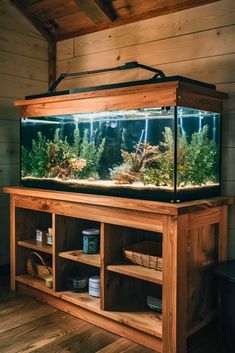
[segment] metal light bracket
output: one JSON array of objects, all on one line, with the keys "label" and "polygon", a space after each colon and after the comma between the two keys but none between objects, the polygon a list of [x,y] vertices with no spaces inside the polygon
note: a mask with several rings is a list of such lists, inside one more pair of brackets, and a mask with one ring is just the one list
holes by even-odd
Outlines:
[{"label": "metal light bracket", "polygon": [[140,68],[149,71],[154,72],[155,74],[152,79],[156,79],[156,81],[159,77],[160,79],[165,80],[166,79],[166,75],[161,70],[148,66],[141,64],[140,64],[136,61],[131,61],[133,62],[128,62],[123,65],[111,68],[99,69],[97,70],[85,71],[70,73],[61,73],[59,77],[56,80],[51,86],[48,91],[48,93],[53,93],[62,80],[68,77],[78,77],[86,75],[115,71],[126,70]]}]

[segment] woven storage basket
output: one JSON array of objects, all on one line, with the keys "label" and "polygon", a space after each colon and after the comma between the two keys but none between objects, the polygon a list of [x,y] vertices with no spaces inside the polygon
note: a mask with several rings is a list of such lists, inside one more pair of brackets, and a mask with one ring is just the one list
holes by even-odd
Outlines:
[{"label": "woven storage basket", "polygon": [[147,241],[142,241],[128,246],[122,249],[123,251],[124,258],[134,263],[144,267],[152,268],[157,270],[162,271],[162,243],[160,242],[149,240],[145,240]]},{"label": "woven storage basket", "polygon": [[[52,274],[52,268],[46,264],[44,260],[41,255],[40,255],[36,252],[31,252],[27,261],[26,264],[28,274],[34,277],[39,277],[44,279],[47,276]],[[36,259],[39,259],[40,263],[41,264],[36,263]]]}]

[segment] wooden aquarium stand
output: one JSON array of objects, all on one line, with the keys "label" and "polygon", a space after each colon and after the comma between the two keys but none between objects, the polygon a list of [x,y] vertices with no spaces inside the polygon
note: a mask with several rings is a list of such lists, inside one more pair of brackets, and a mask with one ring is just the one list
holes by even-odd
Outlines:
[{"label": "wooden aquarium stand", "polygon": [[[45,302],[80,318],[163,353],[187,353],[187,338],[209,323],[216,315],[215,281],[213,270],[215,264],[227,259],[227,209],[234,199],[222,197],[176,204],[72,193],[13,187],[4,189],[5,193],[10,193],[11,205],[11,287]],[[163,272],[146,268],[123,261],[122,248],[129,244],[155,236],[162,242]],[[81,272],[100,273],[101,281],[101,298],[95,298],[86,293],[76,293],[69,291],[66,285],[65,268],[69,265],[77,264]],[[44,281],[27,275],[26,262],[31,249],[52,258],[53,273],[53,289],[47,288]],[[88,255],[82,253],[82,229],[100,226],[100,254]],[[35,229],[39,224],[52,228],[54,242],[52,247],[35,242]],[[163,309],[162,315],[148,309],[146,303],[146,292],[154,296],[157,292],[162,297]]]}]

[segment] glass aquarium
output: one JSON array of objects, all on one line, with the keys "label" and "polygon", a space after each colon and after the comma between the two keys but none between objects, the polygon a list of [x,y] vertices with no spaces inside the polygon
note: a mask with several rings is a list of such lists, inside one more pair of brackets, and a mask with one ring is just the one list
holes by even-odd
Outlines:
[{"label": "glass aquarium", "polygon": [[151,108],[84,113],[56,116],[47,116],[21,119],[21,186],[105,195],[127,197],[139,199],[176,202],[214,196],[218,195],[220,191],[220,114],[211,112],[181,107],[168,107],[164,108]]}]

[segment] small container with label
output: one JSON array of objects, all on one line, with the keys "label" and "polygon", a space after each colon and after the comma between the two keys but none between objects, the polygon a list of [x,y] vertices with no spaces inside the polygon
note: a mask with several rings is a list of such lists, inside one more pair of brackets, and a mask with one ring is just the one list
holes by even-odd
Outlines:
[{"label": "small container with label", "polygon": [[83,252],[86,254],[95,254],[99,252],[99,242],[100,238],[99,236],[100,232],[99,229],[95,228],[93,229],[85,229],[82,231],[83,237]]},{"label": "small container with label", "polygon": [[94,297],[100,297],[100,278],[97,274],[97,276],[93,276],[89,278],[89,294]]},{"label": "small container with label", "polygon": [[88,277],[84,276],[75,275],[72,275],[68,276],[68,285],[70,290],[74,292],[86,292],[88,289]]},{"label": "small container with label", "polygon": [[42,242],[42,237],[43,231],[41,229],[37,228],[36,231],[36,241],[38,242]]},{"label": "small container with label", "polygon": [[47,243],[48,245],[52,245],[53,243],[53,239],[52,228],[48,228],[47,237]]},{"label": "small container with label", "polygon": [[48,275],[44,277],[45,279],[45,284],[47,288],[52,288],[53,286],[53,276],[52,275]]},{"label": "small container with label", "polygon": [[47,232],[45,228],[39,227],[37,228],[36,229],[36,241],[38,242],[45,243],[45,239],[46,235]]}]

